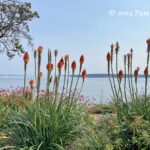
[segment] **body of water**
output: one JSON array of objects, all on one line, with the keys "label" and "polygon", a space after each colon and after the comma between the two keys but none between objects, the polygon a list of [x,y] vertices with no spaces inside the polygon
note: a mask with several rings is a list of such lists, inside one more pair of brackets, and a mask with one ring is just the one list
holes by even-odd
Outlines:
[{"label": "body of water", "polygon": [[[86,78],[84,86],[82,92],[82,96],[83,94],[85,98],[91,100],[91,101],[95,101],[97,103],[103,102],[107,102],[111,100],[112,93],[111,91],[109,82],[107,77],[100,78],[96,77],[97,78],[91,77],[93,78]],[[3,76],[1,77],[0,78],[0,88],[8,88],[13,87],[11,88],[22,87],[23,85],[23,76]],[[138,83],[139,91],[142,91],[144,86],[144,78],[139,78]],[[41,86],[42,87],[40,88],[45,90],[46,86],[46,78],[42,78]],[[27,86],[30,79],[34,79],[35,78],[31,76],[27,78]],[[60,85],[60,89],[61,87],[62,89],[63,79],[61,79]],[[82,79],[81,78],[79,84],[78,89],[80,89],[81,85],[81,83]],[[73,81],[76,81],[76,77],[75,80]]]}]

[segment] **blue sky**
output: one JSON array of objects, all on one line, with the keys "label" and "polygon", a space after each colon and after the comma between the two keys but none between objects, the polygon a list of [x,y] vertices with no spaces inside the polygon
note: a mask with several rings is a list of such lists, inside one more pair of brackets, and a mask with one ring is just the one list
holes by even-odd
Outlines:
[{"label": "blue sky", "polygon": [[[146,39],[150,37],[150,14],[148,15],[137,14],[137,11],[148,13],[150,13],[149,1],[147,0],[144,1],[140,0],[133,1],[129,0],[124,1],[114,0],[33,0],[27,1],[31,2],[34,10],[38,11],[40,18],[32,21],[30,24],[30,33],[33,38],[33,42],[36,49],[39,45],[43,45],[44,49],[42,65],[42,70],[46,75],[46,71],[45,67],[47,62],[47,56],[46,56],[48,48],[53,49],[51,50],[58,49],[59,51],[59,57],[69,53],[72,60],[78,60],[81,54],[85,55],[86,62],[84,67],[86,68],[88,73],[106,73],[107,70],[106,65],[106,53],[110,50],[109,45],[119,40],[120,48],[120,61],[119,68],[122,68],[122,64],[123,55],[133,48],[135,57],[134,58],[134,66],[140,66],[142,73],[146,63]],[[13,60],[9,61],[5,55],[1,54],[0,57],[0,74],[23,74],[23,64],[22,57],[16,56]],[[30,56],[31,60],[29,64],[28,74],[34,74],[32,56]],[[34,55],[33,52],[29,47],[25,47],[26,50],[30,51],[30,55]],[[132,13],[132,16],[128,15]]]}]

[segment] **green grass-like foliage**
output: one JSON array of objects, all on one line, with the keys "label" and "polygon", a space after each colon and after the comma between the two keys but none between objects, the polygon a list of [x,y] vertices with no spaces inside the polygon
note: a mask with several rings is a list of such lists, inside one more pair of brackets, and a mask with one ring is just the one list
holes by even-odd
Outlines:
[{"label": "green grass-like foliage", "polygon": [[21,113],[17,112],[13,113],[9,118],[6,123],[6,130],[9,136],[16,148],[21,148],[45,150],[50,149],[52,150],[63,149],[77,136],[79,132],[79,128],[81,127],[84,115],[81,115],[82,111],[80,105],[76,106],[78,105],[74,103],[68,103],[67,97],[65,100],[56,103],[51,101],[44,101],[36,102],[32,104],[27,108],[25,112]]},{"label": "green grass-like foliage", "polygon": [[82,138],[78,138],[76,142],[73,145],[72,150],[149,150],[150,148],[150,126],[149,121],[144,120],[143,118],[139,118],[135,119],[131,122],[127,122],[129,121],[127,120],[121,123],[118,122],[116,117],[112,118],[112,116],[105,116],[104,118],[100,120],[97,124],[93,126],[91,124],[88,128],[84,128],[83,134]]}]

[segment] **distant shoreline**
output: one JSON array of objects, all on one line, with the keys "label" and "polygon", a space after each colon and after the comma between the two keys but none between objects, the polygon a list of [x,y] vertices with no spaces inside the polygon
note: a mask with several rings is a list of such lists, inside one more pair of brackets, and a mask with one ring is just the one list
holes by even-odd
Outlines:
[{"label": "distant shoreline", "polygon": [[[101,74],[87,74],[87,78],[108,78],[108,74],[103,73]],[[1,74],[0,77],[22,77],[25,75],[21,75],[7,74]],[[141,74],[137,77],[141,78],[144,78],[144,75]],[[115,77],[117,77],[116,73],[114,76]],[[33,75],[28,75],[31,76],[35,76]],[[76,78],[78,75],[75,75]],[[133,78],[135,76],[133,75],[132,75]],[[149,78],[150,76],[150,75],[148,76]],[[131,78],[131,75],[129,75],[130,76]],[[63,76],[63,75],[62,74],[62,76]]]},{"label": "distant shoreline", "polygon": [[[89,74],[88,73],[87,78],[108,78],[108,74]],[[141,74],[137,76],[140,78],[144,78],[145,76]],[[134,77],[133,73],[132,76],[130,73],[129,77]],[[115,73],[114,75],[115,79],[117,76]],[[150,76],[150,75],[148,76],[149,78]],[[111,75],[110,74],[110,76],[111,76]],[[128,75],[127,74],[127,76],[128,76]]]}]

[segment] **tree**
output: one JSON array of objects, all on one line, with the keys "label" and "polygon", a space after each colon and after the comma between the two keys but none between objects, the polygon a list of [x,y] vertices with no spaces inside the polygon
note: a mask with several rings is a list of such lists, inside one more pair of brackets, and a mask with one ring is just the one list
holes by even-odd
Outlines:
[{"label": "tree", "polygon": [[9,58],[13,58],[16,54],[19,54],[24,53],[22,42],[27,42],[31,47],[32,45],[32,39],[29,33],[29,22],[34,18],[39,18],[38,14],[36,11],[32,11],[31,4],[31,3],[26,2],[22,2],[18,0],[0,0],[0,52],[5,52]]}]

